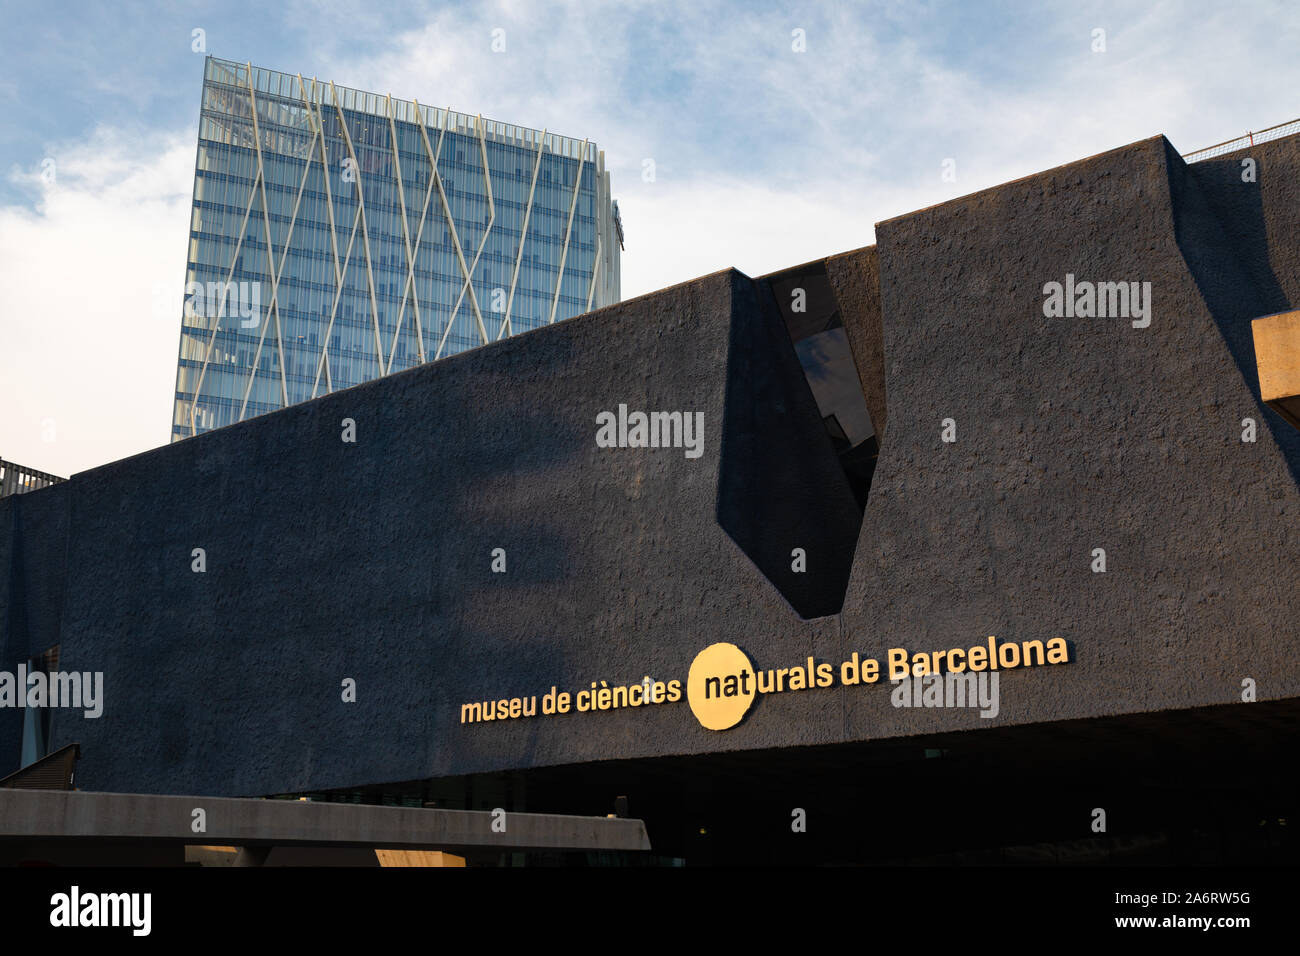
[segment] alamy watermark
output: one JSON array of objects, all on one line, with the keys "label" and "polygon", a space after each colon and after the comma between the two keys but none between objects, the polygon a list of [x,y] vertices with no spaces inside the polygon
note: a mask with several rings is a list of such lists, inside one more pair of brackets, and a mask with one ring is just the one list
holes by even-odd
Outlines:
[{"label": "alamy watermark", "polygon": [[241,329],[256,326],[261,312],[261,282],[253,281],[203,283],[192,281],[185,284],[185,313],[187,317],[207,317],[214,318],[239,317]]},{"label": "alamy watermark", "polygon": [[1043,286],[1043,315],[1049,318],[1131,318],[1133,328],[1146,328],[1151,324],[1152,283],[1133,281],[1108,282],[1076,281],[1073,273],[1066,273],[1064,284],[1051,280]]},{"label": "alamy watermark", "polygon": [[601,448],[683,448],[688,459],[699,458],[703,452],[704,430],[704,412],[656,411],[647,412],[637,411],[629,412],[627,404],[619,404],[617,412],[601,411],[596,415],[596,445]]},{"label": "alamy watermark", "polygon": [[20,664],[16,672],[0,671],[0,707],[35,708],[62,708],[83,709],[85,718],[99,718],[103,711],[103,672],[47,672],[40,670],[28,671],[26,665]]},{"label": "alamy watermark", "polygon": [[901,678],[890,682],[895,688],[891,693],[891,701],[894,707],[980,707],[980,718],[995,718],[1000,710],[999,675],[996,670],[976,673],[959,673],[951,672]]},{"label": "alamy watermark", "polygon": [[148,936],[151,931],[151,892],[84,892],[74,883],[67,892],[56,893],[51,896],[50,925],[57,928],[110,927],[130,928],[134,936]]}]

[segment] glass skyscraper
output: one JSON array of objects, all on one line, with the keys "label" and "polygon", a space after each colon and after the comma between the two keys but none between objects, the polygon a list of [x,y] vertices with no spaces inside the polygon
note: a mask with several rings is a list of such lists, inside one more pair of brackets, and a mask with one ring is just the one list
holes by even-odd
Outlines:
[{"label": "glass skyscraper", "polygon": [[619,301],[622,230],[601,151],[593,143],[210,57],[206,58],[172,434],[174,441]]}]

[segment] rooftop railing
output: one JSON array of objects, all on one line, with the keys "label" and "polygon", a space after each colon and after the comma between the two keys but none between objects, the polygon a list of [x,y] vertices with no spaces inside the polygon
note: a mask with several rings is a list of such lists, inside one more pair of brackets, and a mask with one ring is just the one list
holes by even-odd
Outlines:
[{"label": "rooftop railing", "polygon": [[0,498],[32,491],[65,481],[66,479],[31,469],[0,458]]},{"label": "rooftop railing", "polygon": [[1300,118],[1258,131],[1251,131],[1242,136],[1191,152],[1182,156],[1186,162],[1191,163],[1250,147],[1258,143],[1300,132]]},{"label": "rooftop railing", "polygon": [[[419,113],[413,101],[335,85],[341,108],[387,119],[390,98],[395,121],[440,126],[446,121],[449,131],[475,136],[479,117],[454,110],[421,104]],[[575,159],[584,158],[589,162],[596,162],[598,148],[595,143],[484,118],[483,127],[486,139],[511,145],[534,146],[544,138],[545,151]],[[299,100],[304,96],[297,76],[252,65],[253,86],[259,93]],[[206,71],[208,79],[242,88],[248,85],[249,65],[209,56]],[[328,81],[315,82],[313,78],[303,78],[309,98],[320,104],[333,105]]]}]

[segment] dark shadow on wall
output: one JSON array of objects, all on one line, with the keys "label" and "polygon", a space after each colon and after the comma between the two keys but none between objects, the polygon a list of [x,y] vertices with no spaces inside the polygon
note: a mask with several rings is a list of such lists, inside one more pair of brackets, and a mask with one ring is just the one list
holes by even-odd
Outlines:
[{"label": "dark shadow on wall", "polygon": [[[42,670],[56,669],[67,552],[69,493],[66,482],[52,487],[7,497],[0,505],[0,670],[14,675],[21,664],[31,674],[38,663],[49,664]],[[0,777],[19,768],[26,722],[35,715],[23,707],[0,707]],[[55,710],[49,707],[38,715],[37,751],[46,751]]]},{"label": "dark shadow on wall", "polygon": [[[440,467],[431,460],[447,452],[428,450],[427,465],[440,476],[427,487],[436,505],[420,510],[416,522],[391,526],[386,546],[406,564],[425,567],[427,578],[409,581],[419,619],[430,623],[421,639],[401,649],[396,680],[427,679],[427,713],[407,726],[428,741],[428,773],[445,765],[491,762],[492,744],[482,736],[506,732],[505,725],[486,724],[477,736],[449,733],[461,703],[498,696],[527,696],[537,682],[534,676],[580,672],[583,660],[571,642],[559,638],[592,588],[572,572],[579,553],[595,544],[589,528],[604,526],[611,516],[601,502],[588,501],[582,513],[554,491],[575,486],[583,470],[580,451],[590,446],[595,427],[561,403],[537,403],[537,388],[511,386],[512,380],[571,384],[599,330],[588,323],[550,327],[546,335],[508,339],[490,351],[461,353],[446,360],[436,378],[427,371],[412,376],[411,396],[419,404],[423,387],[438,387],[438,404],[425,413],[423,432],[418,426],[403,435],[429,449],[454,449],[454,464]],[[493,741],[523,767],[539,761],[538,742],[546,729],[537,721],[514,721],[512,739]],[[383,481],[373,481],[357,492],[358,504],[378,515],[392,506]],[[457,679],[435,679],[434,659],[453,663]],[[373,460],[381,462],[404,451],[400,444]],[[495,571],[494,552],[500,546],[503,572]],[[610,369],[609,379],[618,384],[620,372]]]},{"label": "dark shadow on wall", "polygon": [[1258,182],[1243,182],[1240,160],[1207,160],[1188,166],[1166,140],[1165,145],[1177,245],[1236,364],[1287,463],[1294,480],[1300,485],[1300,432],[1290,426],[1261,400],[1251,324],[1253,319],[1293,307],[1270,267],[1266,225],[1259,184],[1269,174],[1261,158],[1256,169]]},{"label": "dark shadow on wall", "polygon": [[869,417],[859,447],[870,437],[868,461],[850,461],[866,479],[860,483],[861,502],[855,494],[853,475],[835,446],[833,436],[857,425],[825,420],[768,280],[748,280],[736,275],[729,346],[717,511],[719,524],[804,619],[834,614],[841,609],[856,545],[874,456]]},{"label": "dark shadow on wall", "polygon": [[[30,657],[22,556],[23,546],[20,495],[0,504],[0,515],[7,516],[6,527],[0,526],[0,548],[8,547],[8,567],[0,586],[0,597],[3,601],[4,609],[0,639],[0,669],[17,674],[17,665]],[[19,768],[22,736],[22,711],[15,707],[1,707],[0,712],[0,775],[6,775]],[[0,560],[6,556],[0,551]]]}]

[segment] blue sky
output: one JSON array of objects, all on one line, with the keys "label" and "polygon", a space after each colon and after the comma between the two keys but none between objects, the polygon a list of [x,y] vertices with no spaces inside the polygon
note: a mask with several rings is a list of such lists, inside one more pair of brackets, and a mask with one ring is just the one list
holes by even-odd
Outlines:
[{"label": "blue sky", "polygon": [[[192,30],[203,29],[206,52],[595,141],[604,149],[628,232],[622,275],[627,297],[733,265],[753,275],[874,242],[873,223],[1162,132],[1183,152],[1300,116],[1300,67],[1294,55],[1300,6],[1292,3],[845,3],[501,2],[447,4],[354,2],[34,4],[5,0],[0,6],[0,408],[0,455],[64,475],[166,442],[180,317],[151,305],[181,298],[203,55],[192,50]],[[506,52],[492,52],[492,30],[505,30]],[[804,30],[806,50],[792,49],[794,30]],[[952,160],[956,181],[942,179],[943,161]],[[1096,29],[1105,30],[1105,52],[1094,51]],[[641,175],[647,158],[656,164],[653,182]],[[53,161],[54,182],[39,175]]]}]

